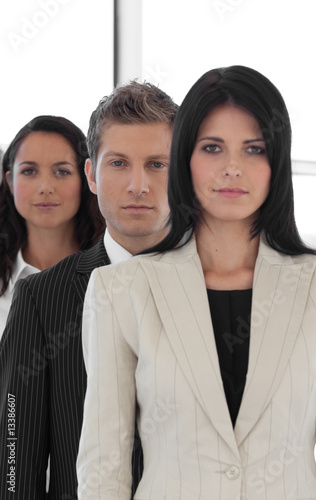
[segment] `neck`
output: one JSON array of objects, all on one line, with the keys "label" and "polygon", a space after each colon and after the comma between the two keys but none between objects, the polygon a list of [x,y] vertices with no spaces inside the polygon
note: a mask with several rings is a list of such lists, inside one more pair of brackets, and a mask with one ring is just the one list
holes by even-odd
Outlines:
[{"label": "neck", "polygon": [[70,228],[67,225],[67,228],[48,229],[28,227],[28,241],[22,252],[23,257],[26,262],[40,270],[43,270],[54,265],[67,256],[79,250],[79,246],[74,237],[74,227]]},{"label": "neck", "polygon": [[211,230],[202,223],[195,231],[198,251],[204,273],[206,287],[221,290],[245,289],[252,288],[255,263],[257,258],[260,238],[258,236],[250,240],[250,227],[233,222],[219,225],[213,224]]},{"label": "neck", "polygon": [[149,235],[129,236],[124,235],[117,232],[110,231],[108,227],[109,233],[114,240],[126,250],[133,255],[140,253],[145,250],[154,246],[160,242],[168,233],[168,229],[165,229],[154,234]]}]

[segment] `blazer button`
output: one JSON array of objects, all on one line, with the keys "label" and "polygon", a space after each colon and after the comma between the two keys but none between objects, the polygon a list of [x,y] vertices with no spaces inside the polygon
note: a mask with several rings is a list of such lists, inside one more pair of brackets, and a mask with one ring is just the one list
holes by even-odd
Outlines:
[{"label": "blazer button", "polygon": [[240,470],[239,467],[235,466],[236,465],[232,465],[228,467],[225,472],[227,478],[231,480],[237,479],[238,478],[240,474]]}]

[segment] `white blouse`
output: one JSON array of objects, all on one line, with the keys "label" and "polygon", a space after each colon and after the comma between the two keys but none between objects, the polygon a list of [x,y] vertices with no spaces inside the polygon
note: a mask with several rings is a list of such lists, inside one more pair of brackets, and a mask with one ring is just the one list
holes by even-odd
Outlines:
[{"label": "white blouse", "polygon": [[[11,278],[8,287],[4,295],[0,297],[0,340],[3,333],[13,296],[15,283],[16,283],[18,279],[23,278],[35,273],[40,272],[38,269],[26,263],[23,258],[21,250],[20,250],[17,256],[12,277]],[[104,244],[108,254],[111,263],[114,264],[124,261],[131,257],[131,254],[120,245],[112,238],[107,229],[106,229],[104,237]]]},{"label": "white blouse", "polygon": [[0,340],[2,335],[5,328],[7,318],[11,304],[13,296],[14,290],[15,285],[18,279],[24,278],[32,274],[40,272],[38,269],[26,263],[23,258],[21,250],[20,250],[17,255],[12,276],[11,277],[6,292],[0,298]]}]

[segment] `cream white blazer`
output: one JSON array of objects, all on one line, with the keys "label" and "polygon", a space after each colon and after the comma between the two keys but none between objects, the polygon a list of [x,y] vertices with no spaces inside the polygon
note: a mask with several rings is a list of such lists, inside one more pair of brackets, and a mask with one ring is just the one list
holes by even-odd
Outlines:
[{"label": "cream white blazer", "polygon": [[[232,426],[223,388],[204,278],[194,238],[181,248],[164,254],[135,257],[122,264],[97,269],[92,273],[85,302],[83,326],[83,347],[88,379],[83,425],[78,458],[79,499],[130,499],[131,472],[130,463],[136,405],[138,425],[144,453],[144,476],[133,498],[140,500],[299,500],[316,499],[316,469],[314,455],[316,420],[316,300],[315,257],[306,255],[296,257],[284,256],[271,249],[262,236],[254,274],[249,361],[247,380],[236,425]],[[235,342],[243,342],[242,323],[237,338],[228,338],[227,347],[233,350]]]}]

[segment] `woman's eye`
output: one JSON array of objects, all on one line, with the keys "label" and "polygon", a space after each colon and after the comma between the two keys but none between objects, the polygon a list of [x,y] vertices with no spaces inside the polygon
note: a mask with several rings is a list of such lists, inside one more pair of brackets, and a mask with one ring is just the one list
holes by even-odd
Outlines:
[{"label": "woman's eye", "polygon": [[56,175],[63,176],[70,175],[70,171],[62,169],[58,169],[56,173],[58,174]]},{"label": "woman's eye", "polygon": [[266,152],[264,148],[259,146],[254,146],[254,145],[247,148],[247,151],[252,154],[265,154],[265,152]]},{"label": "woman's eye", "polygon": [[221,151],[221,150],[220,146],[213,144],[215,145],[208,145],[203,148],[206,152],[211,153],[216,153]]},{"label": "woman's eye", "polygon": [[21,171],[21,174],[26,176],[30,176],[36,173],[35,169],[31,168],[26,168]]}]

